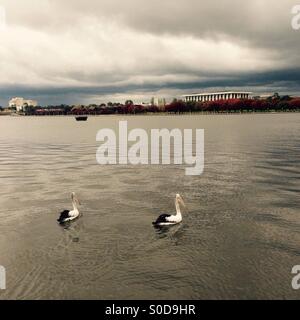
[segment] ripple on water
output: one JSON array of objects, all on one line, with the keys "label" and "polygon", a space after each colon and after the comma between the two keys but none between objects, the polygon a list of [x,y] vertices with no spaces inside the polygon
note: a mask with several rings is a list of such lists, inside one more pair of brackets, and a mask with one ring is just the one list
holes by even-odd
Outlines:
[{"label": "ripple on water", "polygon": [[[130,126],[155,127],[158,123],[171,128],[176,124],[184,128],[204,128],[206,137],[205,168],[202,176],[189,177],[184,175],[184,166],[98,166],[95,159],[97,144],[95,140],[96,133],[100,128],[117,125],[118,117],[99,117],[89,119],[89,124],[83,126],[68,118],[47,118],[31,121],[28,129],[29,118],[0,120],[2,129],[0,148],[0,217],[1,221],[0,248],[1,263],[8,269],[8,289],[1,295],[5,298],[36,299],[85,299],[89,298],[108,299],[168,299],[176,297],[182,299],[252,298],[296,298],[290,287],[290,268],[299,261],[300,228],[299,223],[299,115],[256,115],[252,116],[184,117],[129,118]],[[174,213],[174,195],[180,193],[188,206],[183,213],[183,224],[170,228],[154,229],[151,223],[160,213]],[[82,203],[82,217],[64,229],[56,223],[59,211],[71,208],[70,191],[76,191]],[[16,132],[22,132],[21,138]]]}]

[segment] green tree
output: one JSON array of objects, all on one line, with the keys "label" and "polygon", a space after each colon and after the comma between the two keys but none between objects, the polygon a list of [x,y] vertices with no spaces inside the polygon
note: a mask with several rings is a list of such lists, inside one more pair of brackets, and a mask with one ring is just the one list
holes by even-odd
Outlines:
[{"label": "green tree", "polygon": [[125,103],[126,106],[130,106],[134,105],[133,101],[131,100],[127,100]]}]

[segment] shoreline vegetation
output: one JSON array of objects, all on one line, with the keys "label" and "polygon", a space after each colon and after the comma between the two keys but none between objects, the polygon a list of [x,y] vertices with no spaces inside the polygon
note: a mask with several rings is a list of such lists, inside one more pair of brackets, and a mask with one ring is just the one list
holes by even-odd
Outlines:
[{"label": "shoreline vegetation", "polygon": [[300,113],[300,109],[298,110],[291,110],[277,111],[273,110],[263,111],[257,111],[225,112],[182,112],[178,113],[162,112],[152,113],[148,112],[142,113],[127,113],[122,114],[118,113],[94,114],[79,114],[81,115],[71,113],[67,114],[31,114],[33,115],[25,114],[10,114],[4,113],[6,114],[0,112],[0,117],[6,117],[8,116],[13,118],[36,117],[68,117],[85,116],[91,117],[112,116],[110,117],[117,116],[148,116],[152,117],[159,116],[191,116],[195,115],[208,116],[219,116],[226,115],[230,116],[239,115],[246,115],[269,114],[283,114]]},{"label": "shoreline vegetation", "polygon": [[267,113],[300,112],[300,98],[292,98],[288,96],[280,96],[276,94],[264,100],[258,99],[236,99],[201,102],[187,102],[175,99],[170,103],[164,106],[159,107],[154,105],[143,105],[135,104],[129,99],[125,104],[117,103],[111,103],[98,105],[92,104],[87,106],[83,105],[75,106],[65,105],[41,107],[24,106],[22,111],[17,113],[16,110],[6,110],[5,115],[36,116],[74,116],[87,115],[91,116],[102,115],[152,115],[159,114],[163,115],[182,114],[232,114]]}]

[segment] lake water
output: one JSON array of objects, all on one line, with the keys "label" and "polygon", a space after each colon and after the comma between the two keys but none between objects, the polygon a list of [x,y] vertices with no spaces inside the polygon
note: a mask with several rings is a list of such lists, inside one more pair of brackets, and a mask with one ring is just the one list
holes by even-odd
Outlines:
[{"label": "lake water", "polygon": [[[123,117],[112,116],[90,117],[87,122],[77,122],[71,117],[0,117],[0,264],[6,268],[7,289],[0,292],[0,299],[234,299],[300,299],[300,292],[291,289],[292,267],[300,263],[300,169],[300,114],[256,114],[252,115],[135,116]],[[185,176],[185,166],[102,166],[96,163],[96,151],[99,144],[96,140],[97,130],[104,128],[117,128],[119,120],[128,120],[129,128],[194,128],[205,129],[205,169],[201,176]],[[183,214],[183,223],[163,230],[154,229],[151,223],[160,213],[174,213],[174,196],[180,192],[188,206]],[[70,195],[72,191],[76,191],[82,203],[81,209],[83,216],[65,229],[56,223],[60,210],[71,208]]]}]

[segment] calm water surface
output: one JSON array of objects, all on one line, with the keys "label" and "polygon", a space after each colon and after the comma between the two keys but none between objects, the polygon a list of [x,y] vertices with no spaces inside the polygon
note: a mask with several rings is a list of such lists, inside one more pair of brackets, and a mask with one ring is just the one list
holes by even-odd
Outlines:
[{"label": "calm water surface", "polygon": [[[225,299],[300,298],[300,293],[291,288],[291,267],[300,263],[300,169],[300,114],[263,114],[259,115],[118,117],[108,116],[91,118],[85,123],[78,123],[71,117],[20,118],[0,117],[0,264],[7,268],[7,290],[0,292],[0,299],[183,299]],[[205,169],[202,176],[185,176],[184,166],[101,166],[96,163],[95,155],[97,150],[96,133],[100,128],[117,128],[119,120],[128,120],[129,128],[205,128]],[[163,230],[155,230],[150,223],[161,213],[174,213],[174,193],[181,193],[187,205],[183,224]],[[70,191],[76,191],[81,199],[83,216],[65,229],[56,224],[60,210],[70,208]]]}]

